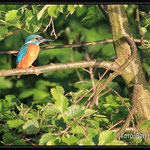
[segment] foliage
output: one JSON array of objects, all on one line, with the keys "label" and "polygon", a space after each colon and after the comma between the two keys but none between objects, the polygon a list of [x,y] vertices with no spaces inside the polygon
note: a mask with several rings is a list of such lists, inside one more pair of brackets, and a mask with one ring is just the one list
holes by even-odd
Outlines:
[{"label": "foliage", "polygon": [[[100,97],[98,105],[91,108],[87,107],[88,98],[90,97],[91,93],[87,94],[81,101],[77,102],[92,86],[90,75],[82,69],[72,69],[68,70],[62,70],[45,73],[39,76],[29,75],[31,76],[22,76],[18,80],[16,76],[6,77],[0,77],[0,126],[1,144],[4,145],[134,145],[134,139],[121,139],[120,141],[116,139],[116,132],[110,131],[108,129],[121,120],[126,118],[128,111],[118,96],[112,91]],[[11,5],[0,5],[0,42],[1,50],[18,50],[23,44],[26,37],[31,34],[39,34],[46,38],[54,38],[50,37],[52,26],[49,27],[46,32],[43,32],[45,28],[49,23],[50,18],[52,15],[56,33],[58,37],[52,45],[74,44],[108,39],[112,37],[109,31],[109,25],[99,9],[97,5]],[[51,63],[62,63],[66,62],[86,60],[85,55],[85,49],[81,47],[78,48],[49,49],[41,52],[35,65],[45,65]],[[114,61],[115,57],[115,51],[112,43],[95,45],[87,47],[88,55],[93,59],[110,61]],[[118,92],[129,107],[131,106],[128,92],[121,77],[117,77],[108,85]],[[10,55],[0,55],[0,69],[16,68],[15,64],[16,56]],[[149,35],[145,25],[149,24],[149,19],[148,8],[141,5],[141,15],[144,28],[143,27],[144,38],[148,39],[150,35]],[[126,8],[127,14],[129,21],[134,20],[133,15],[134,13],[133,6],[127,5]],[[103,69],[96,69],[94,72],[94,82],[96,83],[99,78],[98,73],[103,74],[105,70]],[[149,76],[150,71],[149,67],[150,63],[149,55],[144,63],[144,68]],[[136,22],[131,22],[131,28],[136,38],[138,34],[136,28]],[[144,54],[149,53],[149,46],[139,47],[139,50],[143,50]],[[141,146],[145,144],[142,139],[137,141]],[[6,35],[9,34],[16,30],[19,31],[9,36]],[[149,127],[149,122],[143,125],[145,128]],[[102,79],[102,83],[107,77],[110,72]],[[87,81],[88,82],[77,82],[82,80]],[[116,127],[122,127],[121,123]],[[45,45],[41,45],[41,47],[45,47]]]}]

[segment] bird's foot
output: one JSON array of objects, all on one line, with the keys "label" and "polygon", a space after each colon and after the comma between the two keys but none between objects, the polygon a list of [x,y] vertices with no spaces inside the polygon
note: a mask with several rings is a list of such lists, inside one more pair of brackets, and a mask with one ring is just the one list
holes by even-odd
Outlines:
[{"label": "bird's foot", "polygon": [[36,69],[36,67],[32,65],[31,66],[32,69]]}]

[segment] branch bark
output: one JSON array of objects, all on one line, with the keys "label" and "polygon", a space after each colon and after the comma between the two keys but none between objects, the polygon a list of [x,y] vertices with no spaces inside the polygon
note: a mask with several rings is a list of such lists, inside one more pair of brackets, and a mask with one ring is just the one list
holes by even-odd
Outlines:
[{"label": "branch bark", "polygon": [[106,61],[101,61],[92,60],[88,61],[82,61],[67,63],[62,63],[46,65],[37,67],[35,69],[29,68],[27,70],[21,69],[13,69],[1,70],[0,72],[0,76],[5,76],[22,75],[27,75],[32,74],[39,75],[39,74],[51,71],[58,70],[62,70],[78,68],[94,67],[99,68],[109,68],[111,65],[111,70],[115,71],[116,70],[119,68],[119,65],[115,63],[112,67],[111,64],[112,66],[112,62]]}]

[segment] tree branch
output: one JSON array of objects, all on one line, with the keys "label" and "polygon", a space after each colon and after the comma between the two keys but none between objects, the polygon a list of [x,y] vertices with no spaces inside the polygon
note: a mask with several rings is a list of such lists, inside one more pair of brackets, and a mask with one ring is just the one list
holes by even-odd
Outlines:
[{"label": "tree branch", "polygon": [[90,109],[91,107],[92,109],[95,104],[97,98],[100,92],[105,89],[108,84],[116,77],[120,74],[121,74],[122,70],[123,70],[131,63],[132,59],[131,60],[129,56],[129,59],[126,60],[121,67],[117,68],[119,69],[117,70],[111,74],[109,76],[103,83],[99,86],[98,87],[96,90],[95,94],[92,101],[90,105]]},{"label": "tree branch", "polygon": [[[103,40],[98,41],[83,43],[79,44],[75,44],[61,45],[54,46],[54,45],[47,46],[44,48],[40,50],[43,50],[51,49],[64,48],[73,48],[77,47],[88,46],[100,44],[112,43],[114,41],[111,39],[105,39]],[[16,54],[19,52],[17,51],[14,50],[10,51],[0,51],[0,54]],[[133,40],[137,43],[140,43],[140,39],[135,39]],[[147,40],[143,40],[146,42],[147,42]]]},{"label": "tree branch", "polygon": [[6,76],[21,75],[25,75],[34,74],[39,75],[39,74],[51,71],[58,70],[72,69],[77,68],[93,67],[102,68],[109,68],[111,66],[111,70],[116,71],[114,70],[118,70],[119,66],[118,64],[114,64],[112,67],[111,64],[112,66],[112,62],[106,61],[101,61],[91,60],[89,61],[82,61],[67,63],[62,63],[46,65],[37,67],[35,69],[29,68],[25,70],[23,69],[13,69],[1,70],[0,72],[0,76]]},{"label": "tree branch", "polygon": [[18,32],[23,29],[26,28],[26,25],[24,25],[20,28],[22,29],[18,29],[8,32],[7,35],[6,33],[4,37],[6,37]]}]

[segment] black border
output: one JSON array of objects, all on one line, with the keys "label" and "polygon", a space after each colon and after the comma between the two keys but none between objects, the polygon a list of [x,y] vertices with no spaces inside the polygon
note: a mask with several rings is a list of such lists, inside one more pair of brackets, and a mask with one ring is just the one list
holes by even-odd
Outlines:
[{"label": "black border", "polygon": [[[4,1],[0,1],[0,5],[21,5],[30,4],[35,5],[40,4],[44,5],[49,4],[62,4],[66,5],[71,4],[76,4],[93,5],[97,5],[101,4],[105,5],[118,4],[125,5],[123,4],[132,5],[136,5],[134,4],[142,5],[149,4],[150,6],[150,0],[126,0],[128,1],[122,0],[88,0],[90,1],[82,0],[65,0],[67,1],[59,0],[25,0],[2,0]],[[29,149],[41,149],[39,148],[46,149],[54,149],[61,148],[68,149],[66,148],[73,149],[71,148],[83,149],[92,148],[98,149],[103,148],[101,149],[108,148],[106,149],[112,148],[116,149],[118,148],[125,149],[129,148],[133,149],[138,148],[150,148],[150,145],[131,145],[123,146],[119,145],[113,146],[115,145],[105,146],[90,146],[92,145],[82,146],[77,145],[71,146],[58,146],[60,145],[52,146],[22,146],[24,145],[12,146],[14,145],[10,146],[6,145],[2,146],[0,144],[0,149],[24,149],[22,148]]]},{"label": "black border", "polygon": [[104,4],[106,5],[107,3],[107,5],[112,4],[150,4],[150,0],[86,0],[88,1],[84,0],[65,0],[67,1],[63,0],[65,1],[61,0],[25,0],[27,1],[23,0],[2,0],[1,2],[0,0],[0,5],[3,4],[7,5],[12,4],[34,4],[32,5],[41,4],[45,5],[48,4],[73,4],[71,5],[76,4],[82,4],[89,5]]}]

